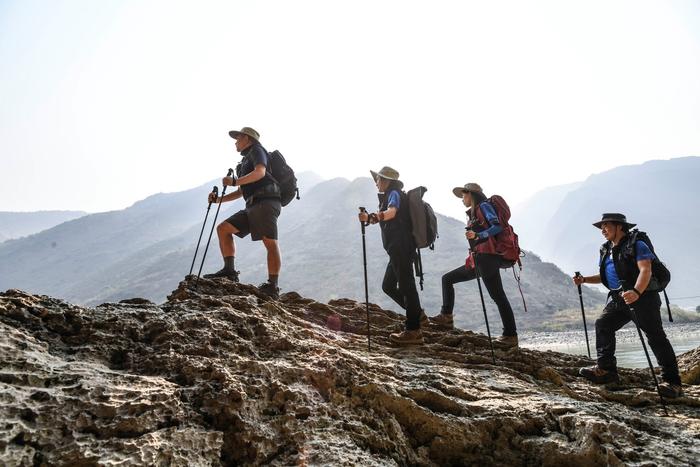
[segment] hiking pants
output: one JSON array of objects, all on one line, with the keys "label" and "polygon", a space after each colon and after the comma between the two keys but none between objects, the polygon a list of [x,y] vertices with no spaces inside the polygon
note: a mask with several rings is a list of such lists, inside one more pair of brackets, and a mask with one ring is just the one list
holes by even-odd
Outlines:
[{"label": "hiking pants", "polygon": [[387,266],[382,285],[383,291],[397,303],[401,307],[406,310],[406,319],[405,326],[407,330],[416,330],[420,328],[420,317],[421,307],[413,273],[413,263],[415,255],[415,249],[414,251],[389,253],[390,260]]},{"label": "hiking pants", "polygon": [[[674,351],[663,329],[660,314],[661,301],[658,293],[644,293],[633,305],[639,326],[646,336],[650,347],[662,369],[662,380],[674,384],[681,384],[677,361]],[[615,351],[616,345],[615,332],[632,320],[632,314],[629,308],[620,297],[615,296],[605,307],[600,317],[595,321],[596,337],[597,363],[599,367],[608,370],[616,370],[616,363]]]},{"label": "hiking pants", "polygon": [[[478,254],[477,263],[479,270],[479,274],[490,296],[496,304],[502,321],[504,336],[513,336],[517,335],[516,325],[512,308],[503,289],[500,273],[501,257],[497,255],[485,254]],[[452,314],[455,300],[454,284],[472,280],[476,278],[475,269],[461,266],[442,276],[442,291],[443,303],[441,313]]]}]

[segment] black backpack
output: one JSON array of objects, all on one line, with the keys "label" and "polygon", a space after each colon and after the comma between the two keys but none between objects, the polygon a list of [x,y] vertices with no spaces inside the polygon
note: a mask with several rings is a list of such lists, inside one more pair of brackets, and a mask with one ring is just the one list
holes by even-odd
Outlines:
[{"label": "black backpack", "polygon": [[634,228],[628,234],[628,241],[624,251],[622,253],[626,256],[634,258],[636,254],[635,246],[637,241],[643,241],[654,254],[655,257],[652,262],[652,276],[647,289],[652,292],[663,292],[668,285],[671,279],[671,274],[669,270],[659,258],[647,233]]},{"label": "black backpack", "polygon": [[634,228],[628,234],[628,241],[623,254],[629,257],[636,258],[636,253],[635,246],[637,241],[643,241],[654,254],[655,258],[652,261],[652,276],[646,290],[652,292],[663,292],[668,312],[670,322],[673,322],[670,307],[669,299],[665,290],[671,279],[671,272],[659,258],[647,233]]},{"label": "black backpack", "polygon": [[296,197],[297,201],[300,199],[298,186],[294,171],[286,162],[285,157],[277,150],[268,153],[268,167],[267,172],[279,186],[281,194],[281,202],[282,206],[286,206]]}]

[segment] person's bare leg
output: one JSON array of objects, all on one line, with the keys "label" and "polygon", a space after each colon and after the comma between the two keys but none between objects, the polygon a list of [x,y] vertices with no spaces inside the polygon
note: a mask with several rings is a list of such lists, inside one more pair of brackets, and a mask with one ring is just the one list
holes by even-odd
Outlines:
[{"label": "person's bare leg", "polygon": [[223,258],[235,256],[235,243],[233,237],[234,234],[238,233],[238,229],[228,222],[224,221],[217,226],[217,232],[221,254]]},{"label": "person's bare leg", "polygon": [[267,251],[267,258],[268,274],[270,278],[274,278],[276,284],[276,280],[279,275],[281,268],[281,254],[279,248],[278,241],[264,237],[262,240]]}]

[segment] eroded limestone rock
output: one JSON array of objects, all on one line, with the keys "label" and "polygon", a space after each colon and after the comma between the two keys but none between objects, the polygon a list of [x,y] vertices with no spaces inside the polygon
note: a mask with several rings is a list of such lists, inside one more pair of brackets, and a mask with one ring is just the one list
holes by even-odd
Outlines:
[{"label": "eroded limestone rock", "polygon": [[[686,397],[668,403],[671,417],[664,417],[647,371],[621,370],[622,385],[605,387],[592,385],[576,377],[576,368],[592,363],[587,359],[571,355],[496,347],[497,366],[492,365],[487,337],[467,331],[425,330],[427,345],[419,348],[389,347],[388,334],[401,327],[402,317],[371,305],[372,352],[368,354],[364,305],[341,299],[324,305],[288,292],[277,302],[269,301],[252,286],[202,278],[197,285],[185,280],[162,306],[134,301],[88,309],[14,290],[0,295],[0,457],[5,465],[471,465],[688,465],[700,459],[700,392],[697,386],[686,386]],[[697,384],[698,350],[681,358],[685,382]]]}]

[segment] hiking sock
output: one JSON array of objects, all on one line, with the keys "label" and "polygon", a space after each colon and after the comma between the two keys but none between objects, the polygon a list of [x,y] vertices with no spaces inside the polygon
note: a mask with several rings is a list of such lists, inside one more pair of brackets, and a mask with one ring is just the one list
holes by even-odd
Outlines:
[{"label": "hiking sock", "polygon": [[235,270],[234,265],[235,256],[229,256],[228,257],[224,257],[224,269],[228,271],[233,271]]},{"label": "hiking sock", "polygon": [[273,275],[274,274],[269,274],[268,277],[268,282],[276,287],[278,286],[278,282],[279,274]]}]

